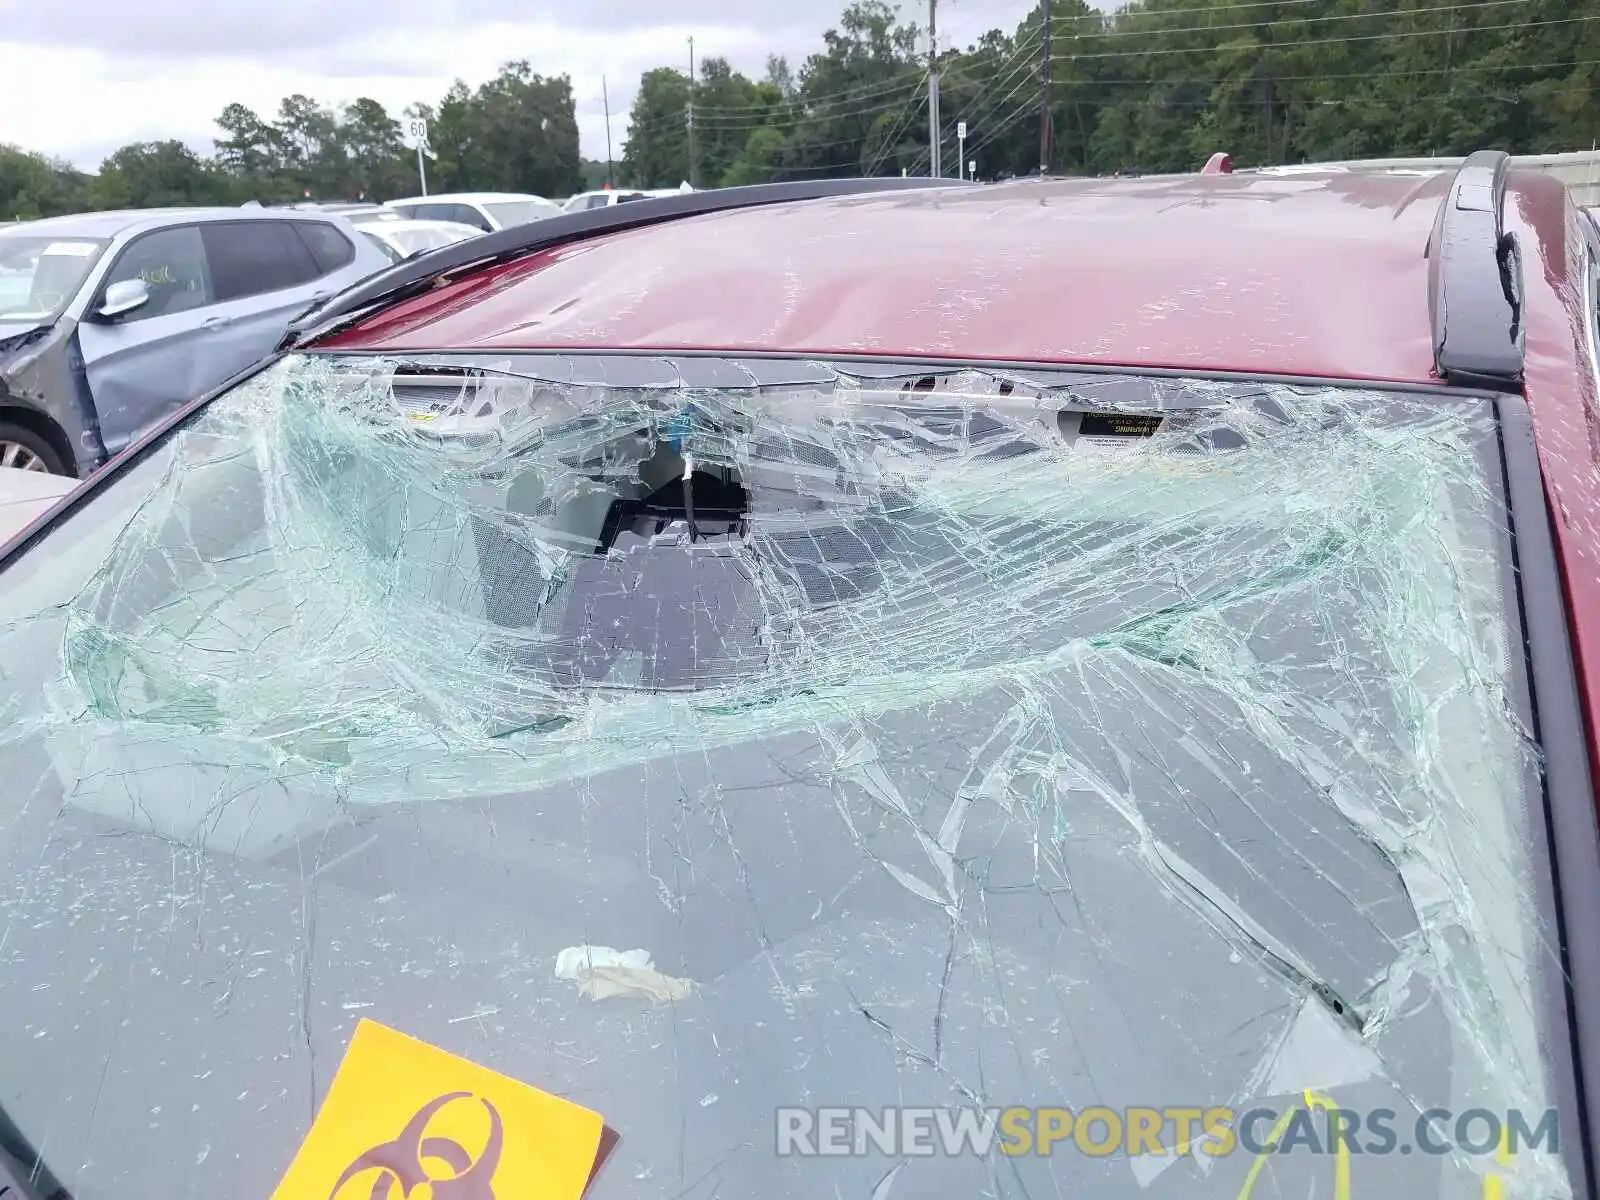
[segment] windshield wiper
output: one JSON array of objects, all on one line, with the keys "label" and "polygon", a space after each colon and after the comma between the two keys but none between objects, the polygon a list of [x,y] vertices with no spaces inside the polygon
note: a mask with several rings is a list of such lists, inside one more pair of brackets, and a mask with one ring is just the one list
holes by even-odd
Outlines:
[{"label": "windshield wiper", "polygon": [[0,1106],[0,1200],[71,1200],[70,1194],[48,1169],[41,1157],[4,1109]]},{"label": "windshield wiper", "polygon": [[1151,847],[1172,878],[1182,885],[1194,900],[1209,914],[1215,917],[1236,945],[1241,945],[1253,954],[1258,962],[1297,991],[1315,996],[1339,1022],[1358,1037],[1365,1036],[1367,1018],[1296,953],[1269,933],[1207,878],[1168,847],[1156,840]]}]

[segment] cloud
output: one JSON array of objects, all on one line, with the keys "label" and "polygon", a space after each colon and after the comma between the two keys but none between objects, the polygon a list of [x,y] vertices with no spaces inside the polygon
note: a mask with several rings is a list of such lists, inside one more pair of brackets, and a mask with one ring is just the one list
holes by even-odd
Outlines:
[{"label": "cloud", "polygon": [[[842,5],[814,0],[673,0],[671,23],[662,23],[660,5],[639,0],[552,0],[537,23],[506,18],[527,8],[510,0],[460,0],[452,7],[416,0],[344,0],[335,7],[316,0],[284,0],[268,5],[198,5],[192,0],[151,0],[131,6],[119,0],[76,0],[70,5],[0,3],[0,140],[61,157],[91,171],[105,154],[131,141],[176,138],[209,153],[216,115],[234,100],[270,117],[284,96],[300,92],[335,106],[368,95],[397,116],[412,102],[436,103],[457,77],[478,85],[509,59],[524,58],[541,74],[566,74],[573,82],[583,153],[594,159],[606,154],[602,78],[610,99],[613,155],[621,157],[627,115],[643,71],[665,64],[687,70],[688,38],[693,35],[698,58],[720,55],[758,77],[770,53],[786,54],[794,66],[820,47],[822,30],[835,25]],[[989,28],[1012,29],[1032,6],[1029,0],[940,0],[941,42],[963,44]]]},{"label": "cloud", "polygon": [[[510,26],[525,20],[528,7],[519,0],[456,0],[447,6],[435,0],[276,0],[270,4],[204,4],[191,0],[148,0],[132,5],[122,0],[74,0],[69,6],[7,0],[0,1],[0,24],[7,40],[20,44],[172,58],[206,55],[260,59],[360,44],[393,31],[423,43],[488,26]],[[739,26],[755,31],[808,30],[813,39],[837,22],[843,6],[835,0],[672,0],[670,24],[711,29]],[[648,31],[662,25],[663,8],[656,0],[544,0],[537,28],[555,26],[575,33],[604,37]],[[946,23],[1019,15],[1026,8],[1006,0],[945,0]],[[904,19],[922,21],[925,5],[906,5]],[[505,49],[516,56],[515,43]],[[527,43],[530,58],[535,44]]]}]

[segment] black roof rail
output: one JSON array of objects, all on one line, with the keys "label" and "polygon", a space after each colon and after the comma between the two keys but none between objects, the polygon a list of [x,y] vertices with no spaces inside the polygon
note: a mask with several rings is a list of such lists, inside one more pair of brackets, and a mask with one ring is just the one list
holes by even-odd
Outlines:
[{"label": "black roof rail", "polygon": [[594,235],[642,227],[678,218],[788,202],[938,187],[976,187],[966,181],[923,177],[887,177],[770,183],[684,193],[655,198],[648,204],[617,205],[556,216],[493,232],[417,256],[356,284],[292,322],[278,348],[285,351],[328,335],[356,321],[377,306],[398,301],[430,289],[442,279],[469,269],[480,269]]},{"label": "black roof rail", "polygon": [[1521,260],[1514,236],[1504,231],[1503,212],[1508,154],[1486,149],[1469,155],[1456,173],[1440,209],[1428,244],[1429,272],[1429,308],[1436,373],[1448,383],[1506,391],[1520,388],[1524,364],[1523,286]]}]

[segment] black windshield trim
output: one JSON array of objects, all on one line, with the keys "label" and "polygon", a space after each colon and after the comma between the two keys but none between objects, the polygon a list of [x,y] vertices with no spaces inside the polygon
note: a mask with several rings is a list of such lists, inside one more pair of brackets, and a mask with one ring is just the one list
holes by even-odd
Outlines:
[{"label": "black windshield trim", "polygon": [[1577,1195],[1595,1195],[1595,1150],[1600,1143],[1600,1067],[1600,926],[1593,917],[1600,911],[1600,837],[1578,681],[1568,634],[1568,605],[1559,568],[1529,407],[1520,396],[1502,395],[1497,398],[1505,486],[1531,696],[1533,734],[1543,753],[1543,811],[1549,879],[1565,984],[1550,994],[1550,1029],[1567,1029],[1571,1053],[1557,1064],[1555,1089],[1560,1105],[1577,1119],[1562,1126],[1579,1132],[1578,1138],[1563,1137],[1561,1149]]}]

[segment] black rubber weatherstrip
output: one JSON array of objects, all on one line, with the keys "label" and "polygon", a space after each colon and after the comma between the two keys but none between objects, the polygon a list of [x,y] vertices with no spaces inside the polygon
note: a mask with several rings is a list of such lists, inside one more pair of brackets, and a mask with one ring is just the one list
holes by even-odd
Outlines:
[{"label": "black rubber weatherstrip", "polygon": [[70,1200],[69,1194],[47,1167],[41,1156],[4,1110],[0,1107],[0,1200]]},{"label": "black rubber weatherstrip", "polygon": [[978,371],[1046,372],[1102,378],[1114,376],[1191,380],[1384,393],[1422,394],[1459,399],[1466,397],[1493,399],[1502,394],[1499,389],[1466,387],[1437,380],[1425,381],[1278,373],[1250,370],[1173,367],[915,354],[719,348],[561,346],[557,345],[485,351],[481,349],[423,349],[401,352],[359,347],[322,349],[311,345],[297,352],[340,358],[390,358],[434,364],[447,361],[470,365],[538,357],[622,357],[670,360],[693,358],[811,362],[826,364],[905,368],[902,374]]},{"label": "black rubber weatherstrip", "polygon": [[1575,1196],[1595,1196],[1596,1151],[1600,1143],[1600,1007],[1600,833],[1590,767],[1588,741],[1568,634],[1568,604],[1560,575],[1529,408],[1521,396],[1504,395],[1497,398],[1505,476],[1531,685],[1534,733],[1542,751],[1544,807],[1559,941],[1565,976],[1564,997],[1581,1148],[1575,1156],[1569,1143],[1562,1148],[1570,1171],[1581,1167],[1582,1177],[1573,1179]]}]

